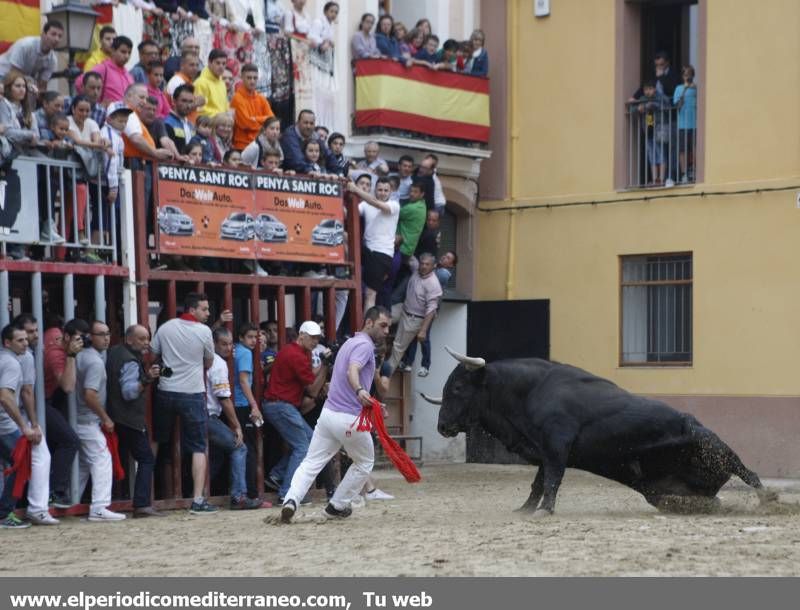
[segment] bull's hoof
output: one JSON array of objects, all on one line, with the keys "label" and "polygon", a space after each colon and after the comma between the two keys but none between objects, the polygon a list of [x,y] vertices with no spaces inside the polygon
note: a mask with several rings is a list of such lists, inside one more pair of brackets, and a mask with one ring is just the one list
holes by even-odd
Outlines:
[{"label": "bull's hoof", "polygon": [[774,490],[763,488],[757,490],[758,499],[761,505],[776,503],[778,502],[778,492]]},{"label": "bull's hoof", "polygon": [[721,507],[720,499],[714,497],[667,495],[663,495],[653,499],[651,502],[659,511],[674,514],[709,514],[718,512]]},{"label": "bull's hoof", "polygon": [[536,511],[538,503],[536,504],[526,502],[521,506],[512,512],[525,513],[532,513]]},{"label": "bull's hoof", "polygon": [[549,517],[553,515],[552,511],[545,509],[536,509],[532,515],[532,519],[539,520]]}]

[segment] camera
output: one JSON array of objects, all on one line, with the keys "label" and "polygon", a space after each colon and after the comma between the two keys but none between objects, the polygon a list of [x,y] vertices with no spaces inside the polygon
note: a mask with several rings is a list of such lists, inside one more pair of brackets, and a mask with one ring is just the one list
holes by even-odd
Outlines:
[{"label": "camera", "polygon": [[342,344],[338,342],[334,342],[327,346],[330,351],[323,359],[323,363],[329,367],[332,367],[334,363],[339,350],[341,348]]},{"label": "camera", "polygon": [[164,378],[168,378],[172,377],[173,373],[173,371],[170,367],[164,366],[162,366],[160,370],[160,377]]},{"label": "camera", "polygon": [[82,343],[83,348],[87,348],[91,347],[92,343],[90,335],[81,335]]}]

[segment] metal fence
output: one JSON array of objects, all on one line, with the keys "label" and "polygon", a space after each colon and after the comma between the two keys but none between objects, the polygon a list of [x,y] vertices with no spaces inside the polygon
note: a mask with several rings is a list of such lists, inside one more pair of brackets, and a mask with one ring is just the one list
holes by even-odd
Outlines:
[{"label": "metal fence", "polygon": [[696,128],[685,128],[679,120],[679,106],[669,103],[663,98],[643,99],[626,103],[627,135],[627,188],[670,187],[677,185],[694,183],[696,178],[695,152],[696,148]]},{"label": "metal fence", "polygon": [[[1,195],[4,209],[8,208],[0,235],[0,246],[4,255],[15,250],[10,244],[36,245],[51,248],[59,247],[67,250],[52,250],[45,254],[46,258],[62,259],[70,252],[77,253],[76,259],[91,253],[111,263],[117,263],[117,204],[107,202],[107,188],[103,186],[102,171],[97,171],[97,176],[88,176],[85,164],[76,160],[59,160],[43,156],[18,156],[4,172]],[[103,168],[102,153],[92,151],[99,156],[98,167]]]}]

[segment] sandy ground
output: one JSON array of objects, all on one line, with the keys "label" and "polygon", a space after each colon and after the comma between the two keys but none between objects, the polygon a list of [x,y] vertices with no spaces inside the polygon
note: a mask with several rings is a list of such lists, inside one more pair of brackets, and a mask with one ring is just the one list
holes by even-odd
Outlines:
[{"label": "sandy ground", "polygon": [[65,519],[60,527],[0,532],[3,560],[0,576],[242,576],[293,575],[300,576],[645,575],[800,575],[800,484],[782,484],[779,505],[767,510],[760,509],[754,493],[740,484],[730,484],[719,493],[724,511],[715,515],[681,516],[659,514],[635,493],[615,483],[576,471],[567,471],[554,516],[540,521],[513,511],[526,499],[535,469],[526,466],[462,465],[425,466],[421,484],[407,485],[395,471],[377,471],[380,487],[398,496],[395,501],[370,503],[345,521],[325,522],[319,517],[323,502],[300,509],[297,522],[289,526],[276,524],[278,509],[237,512],[226,511],[199,518],[178,510],[165,519],[133,520],[110,524],[91,524],[76,518]]}]

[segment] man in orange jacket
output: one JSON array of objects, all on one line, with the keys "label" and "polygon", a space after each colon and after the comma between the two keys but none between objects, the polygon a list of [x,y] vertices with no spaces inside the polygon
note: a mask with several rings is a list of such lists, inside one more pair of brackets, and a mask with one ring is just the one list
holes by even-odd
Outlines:
[{"label": "man in orange jacket", "polygon": [[233,149],[242,150],[256,138],[265,120],[274,115],[269,103],[265,97],[256,91],[256,86],[258,79],[258,68],[253,64],[245,64],[241,70],[241,84],[236,90],[229,105],[235,112],[234,122]]}]

